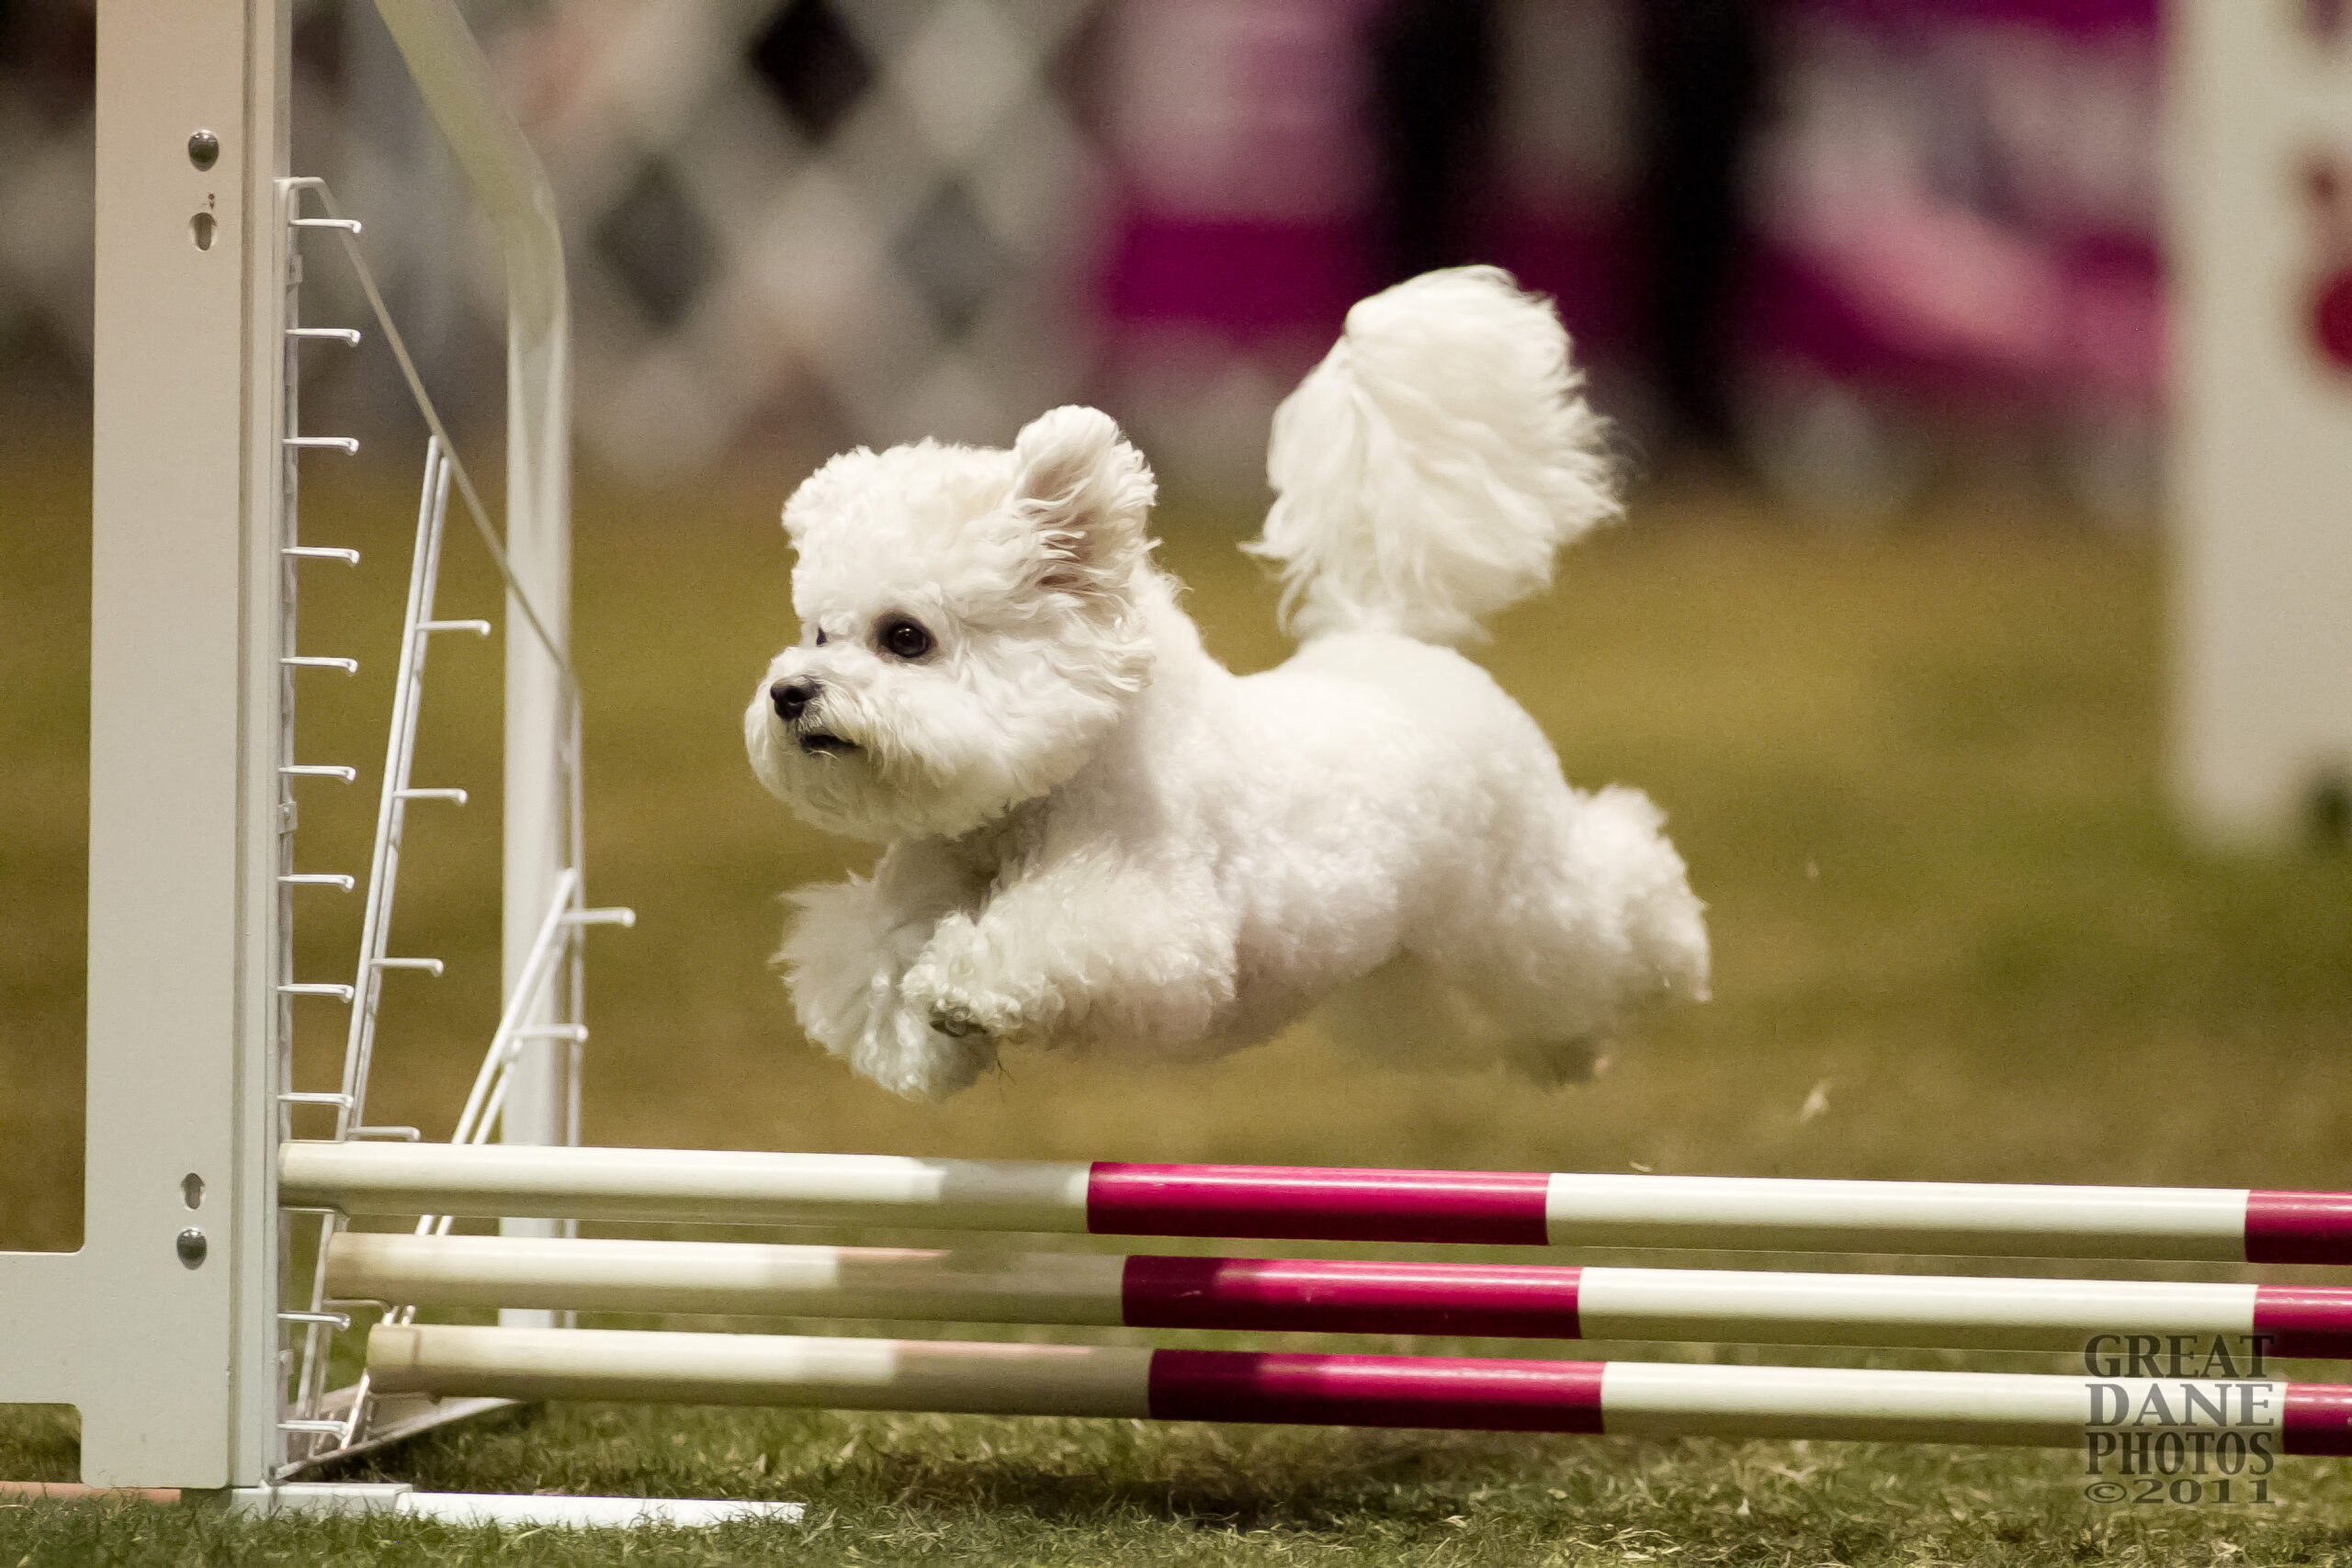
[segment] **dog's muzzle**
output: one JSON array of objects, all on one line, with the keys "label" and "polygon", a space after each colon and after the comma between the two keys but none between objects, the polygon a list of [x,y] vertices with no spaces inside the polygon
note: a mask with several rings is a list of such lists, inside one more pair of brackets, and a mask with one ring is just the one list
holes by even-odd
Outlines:
[{"label": "dog's muzzle", "polygon": [[813,726],[808,715],[822,691],[818,682],[806,677],[775,682],[768,691],[775,715],[793,734],[797,745],[805,754],[836,754],[855,750],[854,743]]}]

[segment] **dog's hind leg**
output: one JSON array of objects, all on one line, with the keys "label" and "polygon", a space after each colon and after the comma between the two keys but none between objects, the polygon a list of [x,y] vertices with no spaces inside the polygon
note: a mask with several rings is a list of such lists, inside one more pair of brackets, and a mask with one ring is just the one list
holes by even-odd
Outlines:
[{"label": "dog's hind leg", "polygon": [[1672,993],[1704,998],[1709,954],[1700,903],[1689,890],[1683,862],[1661,832],[1662,817],[1645,797],[1629,789],[1609,789],[1589,797],[1570,791],[1530,819],[1516,852],[1498,859],[1493,883],[1463,900],[1430,955],[1445,976],[1498,1031],[1494,1054],[1540,1083],[1565,1083],[1590,1077],[1605,1047],[1639,1003]]},{"label": "dog's hind leg", "polygon": [[1314,1015],[1338,1044],[1373,1063],[1396,1068],[1423,1068],[1457,1063],[1469,1066],[1492,1057],[1496,1043],[1494,1025],[1467,1003],[1437,966],[1415,953],[1405,952],[1332,994]]}]

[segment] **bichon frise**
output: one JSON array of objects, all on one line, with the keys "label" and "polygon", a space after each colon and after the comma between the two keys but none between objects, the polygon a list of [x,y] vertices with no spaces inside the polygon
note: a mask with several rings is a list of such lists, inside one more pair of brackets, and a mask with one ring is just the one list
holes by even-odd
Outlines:
[{"label": "bichon frise", "polygon": [[1555,548],[1617,513],[1597,420],[1581,399],[1558,320],[1494,268],[1423,276],[1355,305],[1340,343],[1276,412],[1268,467],[1276,500],[1255,552],[1280,563],[1299,652],[1278,669],[1238,679],[1208,656],[1146,538],[1153,476],[1106,414],[1059,407],[1024,427],[1010,452],[924,443],[836,457],[802,485],[785,508],[801,640],[775,658],[745,716],[751,762],[766,787],[815,827],[889,845],[871,876],[803,889],[779,958],[807,1035],[896,1093],[941,1099],[970,1084],[1008,1043],[1103,1051],[1153,1062],[1210,1056],[1263,1040],[1338,992],[1340,1022],[1387,1032],[1460,1025],[1543,1078],[1570,1077],[1644,998],[1703,994],[1709,956],[1701,908],[1654,806],[1633,789],[1571,790],[1538,726],[1454,647],[1478,636],[1480,619],[1547,585]]}]

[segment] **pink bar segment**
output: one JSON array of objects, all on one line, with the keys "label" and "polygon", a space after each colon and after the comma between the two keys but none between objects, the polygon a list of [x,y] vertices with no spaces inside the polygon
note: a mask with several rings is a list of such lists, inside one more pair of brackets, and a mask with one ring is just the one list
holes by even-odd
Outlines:
[{"label": "pink bar segment", "polygon": [[1167,1166],[1096,1162],[1091,1168],[1088,1199],[1088,1229],[1094,1234],[1543,1246],[1546,1244],[1545,1197],[1549,1178],[1544,1174],[1227,1166]]},{"label": "pink bar segment", "polygon": [[1577,1306],[1579,1269],[1571,1268],[1135,1256],[1124,1266],[1122,1319],[1129,1326],[1560,1338],[1580,1337]]},{"label": "pink bar segment", "polygon": [[2293,1357],[2352,1358],[2352,1288],[2262,1286],[2257,1288],[2253,1325],[2253,1334],[2267,1340],[2267,1354]]},{"label": "pink bar segment", "polygon": [[2259,1263],[2352,1264],[2352,1193],[2254,1190],[2248,1194],[2245,1222],[2245,1258]]},{"label": "pink bar segment", "polygon": [[2352,1456],[2352,1386],[2324,1384],[2290,1383],[2276,1385],[2285,1392],[2281,1438],[2285,1453],[2300,1455]]},{"label": "pink bar segment", "polygon": [[1603,1363],[1442,1358],[1393,1358],[1182,1350],[1155,1351],[1149,1371],[1149,1411],[1154,1419],[1171,1419],[1599,1434]]}]

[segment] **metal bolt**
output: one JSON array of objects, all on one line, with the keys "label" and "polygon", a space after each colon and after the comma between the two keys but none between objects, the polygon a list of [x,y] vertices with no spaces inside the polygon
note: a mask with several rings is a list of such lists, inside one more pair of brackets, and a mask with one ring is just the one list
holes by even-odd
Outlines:
[{"label": "metal bolt", "polygon": [[187,145],[188,158],[198,171],[208,171],[213,167],[218,159],[220,148],[219,140],[213,132],[201,129],[190,136]]},{"label": "metal bolt", "polygon": [[180,1232],[175,1239],[175,1251],[183,1265],[191,1269],[200,1267],[205,1260],[209,1250],[209,1245],[204,1232],[196,1228],[189,1228]]}]

